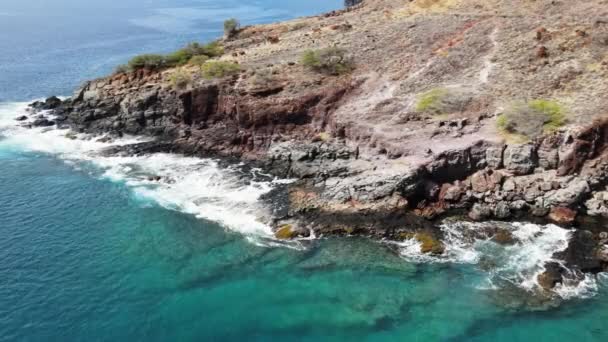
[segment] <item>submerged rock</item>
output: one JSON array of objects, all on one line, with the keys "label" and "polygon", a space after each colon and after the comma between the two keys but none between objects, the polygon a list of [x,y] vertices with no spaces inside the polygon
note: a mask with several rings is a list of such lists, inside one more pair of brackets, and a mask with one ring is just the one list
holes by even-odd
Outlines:
[{"label": "submerged rock", "polygon": [[277,230],[275,232],[275,237],[278,239],[283,240],[287,240],[294,239],[300,237],[308,237],[310,232],[306,231],[297,229],[291,224],[284,224],[279,226]]},{"label": "submerged rock", "polygon": [[444,253],[445,249],[445,245],[432,232],[428,231],[422,231],[418,232],[403,232],[398,235],[399,240],[409,240],[413,239],[420,243],[420,252],[425,254],[440,255]]},{"label": "submerged rock", "polygon": [[556,285],[563,282],[563,275],[568,271],[557,262],[550,262],[545,265],[545,271],[538,275],[537,278],[538,284],[544,289],[548,291],[552,290]]},{"label": "submerged rock", "polygon": [[491,240],[502,245],[511,245],[517,242],[517,241],[513,235],[512,232],[506,229],[497,229]]},{"label": "submerged rock", "polygon": [[427,254],[440,255],[444,253],[445,247],[443,243],[430,233],[424,232],[420,232],[415,234],[415,239],[421,243],[421,252]]}]

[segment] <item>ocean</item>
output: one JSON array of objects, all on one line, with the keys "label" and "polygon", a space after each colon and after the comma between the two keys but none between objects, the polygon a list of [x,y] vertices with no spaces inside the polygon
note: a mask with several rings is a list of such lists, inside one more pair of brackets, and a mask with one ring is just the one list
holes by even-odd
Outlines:
[{"label": "ocean", "polygon": [[[264,219],[269,214],[259,197],[290,180],[274,179],[257,170],[213,160],[166,154],[132,157],[104,157],[98,152],[110,144],[90,140],[65,138],[65,131],[19,128],[13,119],[25,112],[27,102],[52,95],[68,96],[84,80],[105,75],[137,53],[171,51],[191,41],[206,41],[221,35],[223,19],[236,16],[244,24],[269,22],[341,8],[342,0],[247,1],[243,0],[135,0],[123,2],[66,0],[3,0],[0,6],[0,240],[0,341],[532,341],[608,341],[608,276],[589,277],[581,284],[560,287],[552,299],[541,298],[534,292],[536,276],[555,252],[564,249],[572,232],[556,226],[513,222],[508,227],[521,243],[505,247],[490,241],[468,241],[460,232],[484,225],[454,222],[443,225],[447,247],[446,256],[437,258],[421,255],[415,242],[397,244],[360,238],[313,238],[290,242],[275,241]],[[111,144],[127,144],[144,138],[126,137]],[[149,179],[152,174],[172,181],[160,184]]]}]

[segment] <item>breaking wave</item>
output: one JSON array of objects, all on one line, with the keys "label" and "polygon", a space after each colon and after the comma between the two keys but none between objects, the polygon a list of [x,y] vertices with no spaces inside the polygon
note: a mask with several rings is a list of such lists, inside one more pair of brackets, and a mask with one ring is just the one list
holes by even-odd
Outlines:
[{"label": "breaking wave", "polygon": [[35,128],[29,129],[22,127],[15,121],[16,117],[27,114],[27,103],[0,103],[0,147],[52,154],[79,168],[83,162],[92,164],[99,170],[98,175],[116,182],[123,182],[132,189],[135,195],[143,200],[152,200],[162,207],[190,214],[219,223],[225,227],[243,234],[251,241],[260,244],[277,243],[271,241],[272,233],[270,226],[265,223],[270,217],[260,202],[260,197],[274,188],[276,184],[284,181],[275,180],[254,169],[247,169],[239,165],[224,166],[216,160],[161,153],[141,156],[103,156],[101,151],[109,147],[144,142],[142,138],[126,137],[108,142],[82,134],[65,136],[70,131],[53,128]]},{"label": "breaking wave", "polygon": [[[499,222],[476,223],[460,221],[445,223],[441,226],[445,248],[445,253],[441,256],[431,256],[420,252],[421,244],[414,239],[408,240],[399,244],[401,254],[405,259],[415,262],[433,262],[470,264],[475,265],[487,274],[482,284],[477,285],[479,289],[490,290],[503,289],[507,287],[514,287],[529,293],[538,293],[543,291],[537,277],[545,271],[545,264],[550,261],[561,263],[563,261],[554,259],[555,253],[563,251],[567,248],[573,231],[551,224],[543,225],[515,222],[511,223]],[[558,284],[552,293],[561,299],[582,298],[590,297],[596,294],[598,289],[598,277],[604,276],[585,275],[582,280],[565,280],[563,284]],[[509,243],[502,243],[496,242],[488,231],[496,228],[497,225],[509,239]]]}]

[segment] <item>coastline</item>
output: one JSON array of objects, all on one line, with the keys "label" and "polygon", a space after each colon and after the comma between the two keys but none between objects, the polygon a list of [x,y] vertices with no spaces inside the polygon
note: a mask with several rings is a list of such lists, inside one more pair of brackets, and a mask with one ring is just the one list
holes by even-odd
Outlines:
[{"label": "coastline", "polygon": [[[354,10],[295,20],[292,25],[304,21],[308,26],[284,32],[280,24],[244,28],[236,39],[224,42],[226,53],[222,59],[236,60],[249,70],[235,76],[212,80],[198,79],[186,88],[177,90],[169,85],[170,71],[141,70],[89,82],[67,101],[48,100],[31,106],[38,110],[51,110],[55,118],[36,117],[38,112],[32,113],[31,126],[66,126],[79,133],[116,136],[126,134],[156,137],[157,142],[122,147],[106,153],[134,155],[163,152],[200,156],[218,155],[254,163],[275,176],[299,180],[286,187],[280,211],[273,219],[274,232],[283,238],[332,235],[364,235],[382,239],[431,241],[427,249],[430,254],[442,254],[441,235],[433,220],[465,211],[472,220],[511,219],[532,216],[571,226],[579,213],[601,215],[608,212],[604,199],[607,182],[605,145],[608,140],[608,124],[604,121],[589,125],[574,124],[526,143],[508,143],[493,128],[496,117],[487,98],[473,96],[461,110],[441,118],[428,117],[413,111],[396,123],[399,130],[421,130],[413,138],[388,134],[375,135],[365,131],[374,124],[385,129],[383,118],[365,118],[364,113],[383,113],[398,105],[386,93],[388,89],[394,92],[393,84],[377,71],[360,66],[353,75],[332,76],[316,74],[299,67],[294,54],[286,52],[307,36],[315,46],[338,38],[353,41],[361,33],[349,23],[353,18],[376,20],[375,8],[391,8],[392,1],[371,1]],[[547,289],[565,281],[569,271],[596,273],[606,270],[608,259],[604,253],[608,230],[577,234],[566,266],[549,268]],[[285,59],[276,65],[279,77],[261,85],[248,82],[253,76],[247,73],[277,60],[276,54]],[[485,83],[492,74],[485,62],[479,72],[485,76],[476,81]],[[480,39],[487,45],[487,28],[481,27]],[[287,34],[277,44],[267,38],[277,35]],[[413,18],[416,25],[425,25],[426,17]],[[470,25],[468,17],[454,24]],[[257,53],[263,57],[246,57]],[[419,89],[429,88],[425,83]]]}]

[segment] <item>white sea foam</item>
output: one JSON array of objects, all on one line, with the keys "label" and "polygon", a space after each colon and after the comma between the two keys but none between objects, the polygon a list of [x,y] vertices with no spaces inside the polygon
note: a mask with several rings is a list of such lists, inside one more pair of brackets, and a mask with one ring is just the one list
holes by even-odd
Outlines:
[{"label": "white sea foam", "polygon": [[26,150],[52,154],[77,167],[84,162],[91,163],[102,171],[101,176],[128,185],[138,197],[153,201],[166,208],[191,214],[197,217],[217,222],[230,229],[241,232],[257,244],[265,244],[272,235],[270,227],[264,223],[268,216],[260,202],[260,196],[268,192],[277,184],[285,181],[274,180],[253,170],[247,171],[237,165],[222,167],[218,161],[210,159],[194,158],[162,153],[143,156],[101,156],[100,151],[107,147],[142,142],[139,138],[128,137],[110,142],[103,142],[80,134],[77,139],[66,138],[67,130],[40,128],[27,129],[19,126],[14,117],[26,114],[27,103],[0,103],[0,135],[4,137],[0,144]]},{"label": "white sea foam", "polygon": [[[545,264],[551,261],[562,262],[554,259],[554,253],[566,250],[573,231],[552,224],[540,225],[529,223],[519,223],[501,224],[502,229],[509,229],[511,234],[517,242],[511,245],[500,245],[488,238],[484,238],[484,228],[496,224],[492,222],[481,223],[459,222],[452,222],[441,226],[445,248],[445,253],[441,256],[432,256],[421,253],[420,248],[420,243],[414,239],[405,241],[399,244],[401,255],[408,260],[415,262],[443,262],[477,264],[487,271],[487,277],[477,288],[486,290],[497,289],[507,284],[513,285],[531,292],[540,290],[538,275],[545,271]],[[581,282],[581,277],[572,277],[573,280],[566,280],[555,288],[554,293],[564,299],[592,297],[598,289],[596,277],[592,275],[586,275]]]}]

